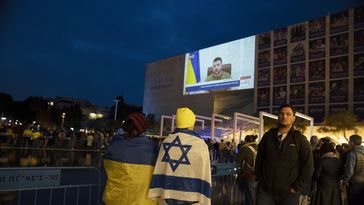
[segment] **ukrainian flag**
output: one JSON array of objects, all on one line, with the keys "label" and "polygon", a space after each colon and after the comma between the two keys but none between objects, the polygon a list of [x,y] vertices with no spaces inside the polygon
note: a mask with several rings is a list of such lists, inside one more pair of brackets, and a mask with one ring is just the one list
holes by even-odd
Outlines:
[{"label": "ukrainian flag", "polygon": [[158,152],[158,143],[143,135],[138,137],[131,138],[120,135],[116,135],[108,148],[104,158],[104,166],[107,177],[106,187],[103,196],[103,200],[106,205],[156,205],[156,202],[148,198],[147,195],[154,167]]},{"label": "ukrainian flag", "polygon": [[205,142],[195,132],[185,129],[177,129],[174,133],[169,135],[163,142],[160,149],[149,190],[148,197],[158,201],[159,204],[176,204],[172,202],[181,203],[193,203],[197,205],[211,205],[211,172],[208,148]]},{"label": "ukrainian flag", "polygon": [[200,66],[199,55],[199,51],[194,51],[196,52],[189,53],[188,59],[187,72],[186,79],[186,83],[187,85],[199,83],[201,81],[200,74]]}]

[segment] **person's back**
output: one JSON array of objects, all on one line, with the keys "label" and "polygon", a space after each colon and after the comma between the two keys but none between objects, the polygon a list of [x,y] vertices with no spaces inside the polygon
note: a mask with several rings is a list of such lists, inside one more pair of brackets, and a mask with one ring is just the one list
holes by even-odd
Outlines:
[{"label": "person's back", "polygon": [[347,154],[346,159],[344,176],[343,177],[343,182],[348,188],[348,197],[350,205],[357,205],[362,204],[362,200],[364,195],[364,147],[360,145],[362,144],[362,140],[361,136],[357,135],[351,135],[349,141],[351,149]]},{"label": "person's back", "polygon": [[226,163],[227,159],[228,150],[228,146],[226,144],[222,139],[221,141],[218,145],[219,151],[219,161],[222,163]]},{"label": "person's back", "polygon": [[364,148],[362,147],[355,147],[357,148],[353,148],[348,154],[352,156],[355,156],[356,160],[355,161],[355,165],[353,174],[350,180],[353,182],[364,182]]},{"label": "person's back", "polygon": [[196,119],[194,114],[189,108],[178,108],[176,114],[176,127],[175,131],[163,140],[158,156],[153,175],[148,195],[151,199],[158,200],[158,204],[178,205],[201,204],[211,205],[211,171],[208,147],[202,138],[192,130]]},{"label": "person's back", "polygon": [[239,165],[242,169],[238,176],[238,184],[240,188],[244,195],[244,202],[243,200],[244,205],[255,205],[256,197],[256,193],[257,183],[255,180],[255,162],[257,153],[258,145],[255,141],[258,136],[252,135],[248,135],[245,139],[245,144],[240,148],[235,160]]},{"label": "person's back", "polygon": [[138,205],[155,205],[156,202],[147,198],[147,195],[155,162],[158,154],[158,143],[142,134],[145,130],[146,126],[144,116],[138,113],[134,113],[129,116],[123,127],[127,132],[123,134],[117,134],[113,139],[104,156],[104,165],[107,176],[107,181],[103,197],[103,200],[106,205],[127,205],[131,204]]},{"label": "person's back", "polygon": [[335,152],[334,146],[330,143],[326,143],[321,146],[320,151],[321,157],[319,161],[315,170],[314,179],[317,183],[317,189],[315,198],[314,205],[341,205],[340,190],[340,179],[342,175],[342,165],[341,161],[338,157]]},{"label": "person's back", "polygon": [[340,178],[342,174],[342,165],[343,167],[341,160],[337,157],[323,157],[320,162],[321,170],[318,180],[321,183],[329,184],[338,185]]}]

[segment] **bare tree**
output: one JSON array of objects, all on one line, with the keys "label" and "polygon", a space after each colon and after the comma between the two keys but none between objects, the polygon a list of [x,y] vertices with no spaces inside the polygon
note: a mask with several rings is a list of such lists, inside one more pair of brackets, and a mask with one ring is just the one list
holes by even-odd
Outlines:
[{"label": "bare tree", "polygon": [[352,131],[356,132],[358,131],[356,125],[357,121],[356,117],[352,114],[348,112],[338,112],[325,117],[324,120],[318,130],[320,132],[325,132],[342,133],[344,138],[348,141],[348,139],[346,133],[348,131]]}]

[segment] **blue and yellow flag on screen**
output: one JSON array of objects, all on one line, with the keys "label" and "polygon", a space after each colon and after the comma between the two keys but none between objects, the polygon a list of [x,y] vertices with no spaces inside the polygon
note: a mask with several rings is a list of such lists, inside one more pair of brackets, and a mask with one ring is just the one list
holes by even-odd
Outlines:
[{"label": "blue and yellow flag on screen", "polygon": [[199,83],[201,81],[200,74],[200,64],[199,55],[199,51],[195,51],[190,53],[189,53],[187,69],[186,82],[187,85]]}]

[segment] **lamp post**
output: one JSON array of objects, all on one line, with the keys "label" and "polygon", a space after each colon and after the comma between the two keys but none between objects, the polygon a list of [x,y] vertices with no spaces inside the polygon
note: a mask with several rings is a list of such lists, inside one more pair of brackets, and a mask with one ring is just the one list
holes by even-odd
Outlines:
[{"label": "lamp post", "polygon": [[113,101],[115,101],[115,108],[114,119],[116,122],[117,116],[118,104],[120,100],[120,99],[117,98]]},{"label": "lamp post", "polygon": [[61,128],[65,127],[64,126],[64,121],[66,114],[64,113],[62,113],[61,118],[62,116]]}]

